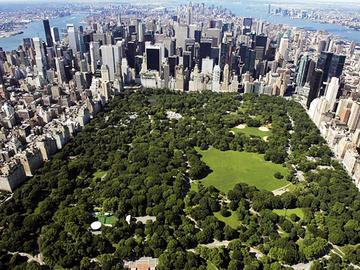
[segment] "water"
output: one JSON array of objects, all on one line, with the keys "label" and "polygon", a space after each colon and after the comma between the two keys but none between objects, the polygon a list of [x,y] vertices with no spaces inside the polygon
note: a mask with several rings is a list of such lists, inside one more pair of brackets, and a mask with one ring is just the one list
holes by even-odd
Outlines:
[{"label": "water", "polygon": [[[16,49],[22,42],[24,38],[28,38],[39,37],[45,40],[45,33],[42,21],[36,21],[28,24],[23,30],[24,33],[10,37],[0,39],[0,45],[5,51],[12,50]],[[77,14],[73,14],[69,16],[62,17],[51,19],[49,19],[50,25],[52,27],[59,27],[60,36],[66,28],[66,24],[73,24],[77,26],[83,25],[82,21],[85,19],[88,14],[80,13]]]},{"label": "water", "polygon": [[350,41],[354,40],[355,42],[360,43],[360,31],[352,30],[343,26],[333,24],[313,22],[313,21],[301,19],[296,19],[288,17],[278,16],[272,16],[267,13],[268,9],[268,5],[263,2],[255,2],[251,3],[239,2],[229,2],[223,1],[218,4],[232,11],[235,15],[243,17],[249,17],[258,18],[271,23],[276,24],[284,24],[292,26],[316,31],[317,30],[323,30],[329,32],[329,33],[343,38]]}]

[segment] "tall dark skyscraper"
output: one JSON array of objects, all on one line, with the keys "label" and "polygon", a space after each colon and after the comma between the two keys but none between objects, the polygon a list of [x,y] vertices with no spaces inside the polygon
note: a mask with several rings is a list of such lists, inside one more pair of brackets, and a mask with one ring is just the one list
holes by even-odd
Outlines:
[{"label": "tall dark skyscraper", "polygon": [[49,21],[50,20],[46,19],[42,21],[44,22],[43,23],[45,32],[46,39],[46,43],[48,47],[52,47],[53,46],[53,42],[51,32]]},{"label": "tall dark skyscraper", "polygon": [[212,41],[211,39],[201,39],[199,53],[199,65],[201,69],[201,67],[202,59],[207,57],[211,57],[211,53]]},{"label": "tall dark skyscraper", "polygon": [[255,38],[255,46],[254,48],[256,52],[256,59],[259,60],[263,60],[265,55],[265,52],[267,44],[267,36],[263,35],[257,35]]},{"label": "tall dark skyscraper", "polygon": [[150,70],[156,70],[160,72],[160,48],[154,47],[156,46],[153,46],[146,48],[147,65],[147,69]]},{"label": "tall dark skyscraper", "polygon": [[311,103],[314,99],[318,97],[321,84],[322,84],[323,76],[323,70],[319,69],[316,69],[313,74],[310,83],[310,89],[306,104],[307,106],[307,108],[309,108]]},{"label": "tall dark skyscraper", "polygon": [[317,69],[321,69],[323,71],[323,75],[322,80],[325,81],[326,81],[328,77],[329,71],[330,66],[333,55],[334,54],[330,52],[322,51],[318,59],[316,67]]},{"label": "tall dark skyscraper", "polygon": [[252,18],[244,18],[243,21],[243,34],[249,33],[251,32],[252,22]]},{"label": "tall dark skyscraper", "polygon": [[337,54],[333,55],[329,69],[328,78],[331,79],[332,77],[336,77],[338,78],[341,76],[345,62],[346,55],[335,55]]},{"label": "tall dark skyscraper", "polygon": [[333,77],[337,77],[338,78],[341,76],[343,69],[346,57],[344,55],[340,55],[334,54],[330,52],[321,52],[317,62],[316,68],[323,70],[323,75],[322,82],[326,82],[327,81]]},{"label": "tall dark skyscraper", "polygon": [[3,85],[4,83],[3,75],[2,70],[0,67],[0,85]]},{"label": "tall dark skyscraper", "polygon": [[200,43],[201,39],[202,32],[200,31],[202,30],[195,30],[194,32],[194,36],[195,42],[196,42]]},{"label": "tall dark skyscraper", "polygon": [[136,43],[132,41],[130,41],[129,43],[128,41],[127,47],[126,56],[128,64],[130,68],[135,68],[135,64],[136,50]]}]

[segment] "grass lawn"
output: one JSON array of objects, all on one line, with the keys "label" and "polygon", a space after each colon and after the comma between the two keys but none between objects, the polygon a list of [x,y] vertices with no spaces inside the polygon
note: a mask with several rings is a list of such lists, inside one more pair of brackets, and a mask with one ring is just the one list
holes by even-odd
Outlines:
[{"label": "grass lawn", "polygon": [[227,217],[223,217],[220,212],[215,212],[213,213],[216,218],[228,225],[234,229],[238,229],[237,228],[240,224],[241,223],[238,219],[236,215],[235,211],[231,211],[231,216]]},{"label": "grass lawn", "polygon": [[247,125],[244,129],[240,129],[235,127],[231,129],[235,134],[239,133],[243,133],[249,136],[251,135],[258,136],[262,138],[271,134],[271,130],[267,131],[262,131],[255,127],[247,127]]},{"label": "grass lawn", "polygon": [[195,149],[202,155],[202,160],[214,171],[202,180],[202,184],[206,186],[212,185],[222,191],[226,193],[233,188],[236,183],[243,182],[255,186],[259,189],[271,191],[287,185],[289,182],[283,179],[279,180],[274,177],[274,172],[279,172],[285,176],[288,174],[288,169],[282,166],[282,165],[263,160],[263,155],[254,153],[231,151],[221,151],[213,148],[203,151],[198,148]]},{"label": "grass lawn", "polygon": [[207,262],[207,270],[218,270],[218,269],[212,262],[208,261]]},{"label": "grass lawn", "polygon": [[275,209],[272,211],[278,215],[283,216],[290,217],[291,214],[295,214],[301,219],[305,218],[304,217],[304,213],[302,209],[300,208],[296,208],[292,209]]},{"label": "grass lawn", "polygon": [[93,173],[93,176],[96,178],[100,178],[100,179],[106,175],[107,173],[107,171],[97,170],[97,171]]},{"label": "grass lawn", "polygon": [[117,219],[116,217],[112,215],[110,216],[106,216],[103,214],[99,214],[95,217],[97,217],[99,221],[103,224],[109,224],[113,225],[115,224]]}]

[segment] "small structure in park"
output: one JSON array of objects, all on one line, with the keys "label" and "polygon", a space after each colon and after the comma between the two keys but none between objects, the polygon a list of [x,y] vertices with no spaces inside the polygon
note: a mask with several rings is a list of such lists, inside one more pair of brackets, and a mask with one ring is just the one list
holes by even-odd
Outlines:
[{"label": "small structure in park", "polygon": [[102,225],[101,222],[97,221],[95,221],[91,223],[90,227],[92,231],[98,231],[100,230]]}]

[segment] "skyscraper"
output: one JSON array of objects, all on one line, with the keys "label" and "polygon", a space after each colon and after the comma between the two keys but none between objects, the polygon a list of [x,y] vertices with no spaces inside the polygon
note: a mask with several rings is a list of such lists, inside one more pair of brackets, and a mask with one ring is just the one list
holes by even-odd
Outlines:
[{"label": "skyscraper", "polygon": [[325,81],[327,80],[329,72],[329,70],[333,53],[324,51],[322,51],[318,59],[316,67],[317,69],[321,69],[323,72],[323,79],[321,80]]},{"label": "skyscraper", "polygon": [[146,57],[147,69],[150,70],[155,70],[160,72],[162,57],[161,47],[158,45],[149,45],[145,47],[146,53]]},{"label": "skyscraper", "polygon": [[332,77],[330,82],[327,87],[325,97],[328,102],[330,111],[333,111],[337,96],[339,88],[339,79],[335,77]]},{"label": "skyscraper", "polygon": [[[3,85],[4,83],[3,72],[0,66],[0,85]],[[0,63],[1,65],[1,60]]]},{"label": "skyscraper", "polygon": [[334,54],[331,60],[331,63],[329,69],[328,78],[336,77],[338,78],[341,76],[345,62],[346,55],[340,55]]},{"label": "skyscraper", "polygon": [[307,108],[309,108],[311,103],[314,99],[318,97],[321,84],[322,84],[323,71],[320,69],[316,69],[313,74],[310,83],[310,90],[308,96],[306,106],[307,104]]},{"label": "skyscraper", "polygon": [[348,126],[350,130],[356,130],[360,125],[360,106],[359,102],[353,102],[352,106],[351,107],[351,111],[350,116],[348,122]]},{"label": "skyscraper", "polygon": [[115,77],[116,67],[117,67],[117,63],[122,61],[122,47],[119,43],[119,42],[115,45],[104,45],[100,47],[102,58],[102,64],[107,66],[109,70],[109,73],[110,81],[113,81]]},{"label": "skyscraper", "polygon": [[252,18],[244,18],[243,21],[243,34],[245,34],[251,32],[252,22]]},{"label": "skyscraper", "polygon": [[296,83],[297,85],[303,87],[306,82],[308,72],[311,59],[310,60],[309,55],[306,54],[302,56],[300,62],[296,79]]},{"label": "skyscraper", "polygon": [[90,56],[91,72],[94,73],[96,72],[96,70],[98,62],[100,59],[99,48],[100,50],[99,42],[93,41],[95,42],[90,42]]},{"label": "skyscraper", "polygon": [[57,27],[52,27],[51,30],[51,32],[53,43],[56,43],[60,41],[60,37],[59,30]]},{"label": "skyscraper", "polygon": [[187,9],[187,25],[190,25],[192,22],[192,6],[190,5]]},{"label": "skyscraper", "polygon": [[46,42],[48,47],[52,47],[53,45],[53,41],[52,37],[51,32],[49,21],[50,20],[46,19],[44,21],[43,19],[43,24],[45,32]]},{"label": "skyscraper", "polygon": [[199,62],[200,69],[201,71],[202,59],[207,57],[211,57],[211,52],[212,40],[210,39],[201,39],[199,53]]},{"label": "skyscraper", "polygon": [[280,53],[282,57],[284,57],[286,53],[286,51],[288,48],[289,44],[289,40],[287,35],[286,34],[281,38],[279,48],[279,53]]},{"label": "skyscraper", "polygon": [[68,38],[69,42],[69,46],[72,50],[74,54],[80,50],[79,38],[78,31],[74,25],[72,24],[68,24],[67,27]]},{"label": "skyscraper", "polygon": [[42,40],[38,37],[34,37],[33,40],[35,51],[35,58],[38,75],[44,79],[46,79],[46,59],[44,49],[42,42]]},{"label": "skyscraper", "polygon": [[189,30],[188,25],[178,24],[179,25],[175,25],[175,32],[176,44],[176,48],[185,48],[185,41],[189,36]]}]

